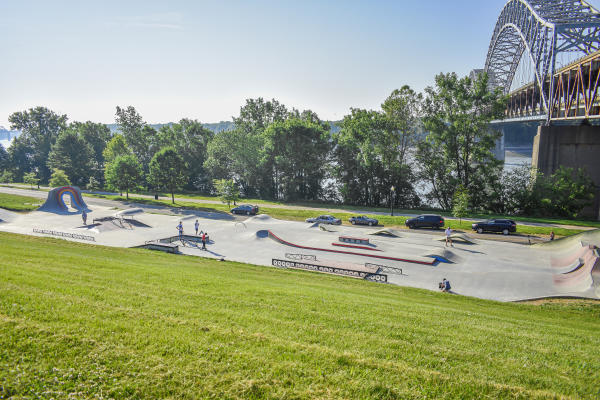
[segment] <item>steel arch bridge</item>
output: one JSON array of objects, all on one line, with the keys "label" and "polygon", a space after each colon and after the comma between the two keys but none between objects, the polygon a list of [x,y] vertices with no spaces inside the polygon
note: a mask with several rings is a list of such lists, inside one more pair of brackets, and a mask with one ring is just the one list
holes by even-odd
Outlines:
[{"label": "steel arch bridge", "polygon": [[[600,106],[596,98],[600,66],[600,12],[582,0],[508,0],[499,17],[494,30],[486,59],[485,70],[489,74],[491,84],[495,87],[500,87],[510,98],[505,118],[522,119],[560,119],[600,117]],[[534,82],[514,91],[510,92],[517,69],[524,56],[528,57],[533,67]],[[557,55],[568,54],[571,59],[580,59],[580,62],[561,68],[557,64]],[[565,71],[569,71],[567,79],[561,79]]]}]

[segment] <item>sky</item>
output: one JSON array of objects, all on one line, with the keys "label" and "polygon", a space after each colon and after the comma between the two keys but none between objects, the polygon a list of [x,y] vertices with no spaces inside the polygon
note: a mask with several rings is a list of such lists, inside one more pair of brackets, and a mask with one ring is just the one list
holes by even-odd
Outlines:
[{"label": "sky", "polygon": [[[291,1],[230,0],[214,1],[89,0],[65,1],[1,0],[0,5],[0,126],[9,127],[8,117],[11,113],[37,106],[44,106],[69,117],[70,121],[114,122],[115,106],[133,105],[148,123],[159,123],[191,118],[206,122],[229,120],[238,113],[246,98],[274,98],[291,108],[314,110],[322,119],[337,120],[348,114],[350,107],[376,109],[394,89],[407,85],[419,91],[432,84],[435,75],[441,72],[454,72],[463,75],[483,66],[494,26],[505,0],[353,1],[314,0]],[[600,0],[590,2],[597,7]]]}]

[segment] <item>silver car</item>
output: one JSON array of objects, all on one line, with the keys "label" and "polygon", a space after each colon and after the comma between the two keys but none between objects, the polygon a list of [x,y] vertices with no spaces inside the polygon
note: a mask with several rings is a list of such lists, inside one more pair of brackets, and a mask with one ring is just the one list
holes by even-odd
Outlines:
[{"label": "silver car", "polygon": [[311,223],[329,224],[334,225],[341,225],[341,220],[330,215],[322,215],[315,218],[310,218],[306,219],[306,222]]}]

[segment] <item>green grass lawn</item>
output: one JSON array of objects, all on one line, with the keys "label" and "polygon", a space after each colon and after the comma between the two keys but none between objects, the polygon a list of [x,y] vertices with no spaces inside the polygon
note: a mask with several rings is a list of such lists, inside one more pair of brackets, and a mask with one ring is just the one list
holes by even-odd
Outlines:
[{"label": "green grass lawn", "polygon": [[106,398],[323,399],[524,398],[600,398],[600,304],[594,302],[536,305],[500,303],[300,271],[291,271],[131,249],[108,248],[59,240],[0,233],[0,398]]},{"label": "green grass lawn", "polygon": [[[241,199],[240,204],[246,203],[259,205],[289,205],[309,208],[321,208],[353,210],[371,212],[381,212],[390,213],[389,207],[372,207],[337,204],[317,202],[287,202],[272,201],[257,199]],[[508,217],[516,221],[579,226],[600,228],[600,221],[581,219],[552,218],[538,217],[511,216]],[[394,209],[395,213],[400,214],[418,214],[429,213],[438,214],[447,217],[452,217],[452,213],[435,209]],[[177,198],[216,201],[220,201],[219,197],[185,193],[175,194]],[[488,213],[471,213],[468,218],[490,219],[495,218],[507,218],[507,216],[498,214]],[[162,193],[159,195],[168,197],[171,195]],[[153,195],[155,193],[144,193]]]},{"label": "green grass lawn", "polygon": [[[130,195],[128,200],[123,196],[111,195],[93,195],[97,197],[120,201],[128,201],[144,204],[151,204],[202,211],[217,212],[221,212],[228,213],[229,209],[226,204],[208,204],[197,203],[189,201],[178,201],[173,205],[170,200],[157,200],[137,197]],[[317,216],[324,213],[309,209],[265,208],[260,208],[260,213],[267,214],[274,218],[286,220],[303,221],[307,218]],[[566,236],[581,232],[581,229],[571,229],[518,225],[517,233],[524,235],[549,236],[551,231],[554,231],[557,237]],[[405,222],[410,217],[366,214],[379,220],[380,224],[390,227],[402,229],[406,229]],[[466,221],[447,220],[445,225],[450,225],[454,230],[471,231],[472,222]],[[331,212],[329,214],[341,219],[345,225],[349,225],[348,218],[356,213],[346,212]]]},{"label": "green grass lawn", "polygon": [[1,208],[13,211],[29,211],[37,209],[42,203],[41,199],[26,196],[16,195],[10,194],[0,193],[0,208]]}]

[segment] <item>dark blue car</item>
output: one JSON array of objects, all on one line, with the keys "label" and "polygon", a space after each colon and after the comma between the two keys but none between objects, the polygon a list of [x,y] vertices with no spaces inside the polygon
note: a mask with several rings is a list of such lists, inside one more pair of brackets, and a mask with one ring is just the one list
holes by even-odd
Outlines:
[{"label": "dark blue car", "polygon": [[259,208],[260,207],[253,205],[241,205],[232,209],[231,212],[233,214],[254,215],[258,214]]}]

